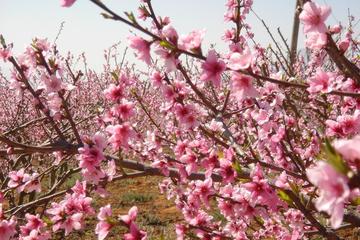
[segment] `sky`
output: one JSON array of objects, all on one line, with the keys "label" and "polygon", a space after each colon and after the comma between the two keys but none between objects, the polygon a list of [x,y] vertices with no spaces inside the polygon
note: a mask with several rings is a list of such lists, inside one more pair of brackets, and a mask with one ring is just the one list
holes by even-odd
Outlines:
[{"label": "sky", "polygon": [[[34,37],[45,38],[53,42],[59,30],[61,23],[65,22],[57,43],[58,47],[63,54],[69,51],[77,55],[85,52],[89,66],[95,69],[101,69],[103,62],[103,50],[120,41],[120,52],[126,47],[127,39],[131,32],[130,28],[122,23],[104,19],[99,15],[102,11],[88,0],[79,0],[70,8],[61,8],[59,0],[0,0],[0,32],[6,38],[7,42],[13,42],[15,53],[21,53]],[[155,12],[159,15],[171,17],[172,24],[177,30],[179,34],[184,34],[197,29],[206,29],[206,35],[204,41],[205,49],[211,43],[215,44],[217,50],[226,50],[226,46],[221,41],[224,29],[230,26],[223,21],[226,0],[152,0]],[[292,21],[296,0],[254,0],[253,11],[267,23],[274,35],[278,36],[276,30],[279,26],[284,36],[291,37]],[[326,23],[331,25],[338,22],[347,23],[348,8],[355,17],[360,17],[360,0],[315,0],[320,4],[331,5],[333,12]],[[104,0],[103,2],[116,12],[121,14],[125,11],[132,11],[137,15],[137,7],[140,1],[136,0]],[[269,37],[261,22],[251,13],[247,20],[252,25],[256,40],[266,47],[270,42]],[[134,61],[134,56],[130,52],[128,59]],[[300,37],[300,45],[303,41],[303,37]],[[356,29],[360,30],[360,22]]]}]

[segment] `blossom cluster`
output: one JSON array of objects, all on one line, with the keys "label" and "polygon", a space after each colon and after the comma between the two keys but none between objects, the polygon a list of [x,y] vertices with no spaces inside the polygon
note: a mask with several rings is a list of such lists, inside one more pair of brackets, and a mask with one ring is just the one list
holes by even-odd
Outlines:
[{"label": "blossom cluster", "polygon": [[[117,216],[113,213],[114,207],[109,204],[95,209],[94,197],[102,197],[104,201],[108,200],[108,186],[124,179],[155,175],[164,177],[159,184],[160,192],[172,201],[183,217],[174,227],[178,240],[196,237],[200,239],[309,239],[318,235],[331,239],[338,239],[341,234],[338,229],[347,228],[353,230],[359,227],[360,131],[360,79],[359,42],[351,29],[341,25],[327,26],[326,22],[332,8],[310,1],[298,6],[301,11],[299,18],[306,38],[307,56],[295,51],[283,52],[279,44],[266,48],[257,43],[247,17],[251,12],[253,0],[226,0],[224,19],[226,26],[222,40],[228,48],[223,54],[213,46],[205,49],[206,30],[193,30],[188,33],[179,33],[169,16],[157,16],[150,0],[141,0],[137,17],[128,11],[122,18],[100,1],[90,0],[105,12],[104,17],[126,23],[144,35],[131,34],[128,38],[128,45],[138,60],[146,64],[148,71],[139,71],[129,64],[117,60],[112,48],[105,52],[104,71],[100,73],[89,69],[83,55],[84,71],[75,70],[75,57],[60,55],[56,46],[43,39],[35,39],[22,55],[14,55],[12,43],[7,45],[1,36],[0,58],[13,66],[8,79],[1,74],[0,80],[5,89],[0,89],[0,149],[1,163],[4,167],[0,172],[0,240],[21,239],[43,240],[58,236],[65,238],[78,231],[88,228],[86,219],[96,217],[97,223],[93,230],[98,239],[105,240],[116,227],[127,229],[122,237],[128,240],[146,240],[150,234],[141,229],[136,221],[139,212],[135,205],[126,214]],[[70,7],[76,2],[65,0],[60,5]],[[71,187],[66,184],[70,178],[77,178]]]}]

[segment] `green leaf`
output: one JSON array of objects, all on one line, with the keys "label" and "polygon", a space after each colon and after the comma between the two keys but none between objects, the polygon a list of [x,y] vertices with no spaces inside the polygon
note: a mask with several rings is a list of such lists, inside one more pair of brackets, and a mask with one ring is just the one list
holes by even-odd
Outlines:
[{"label": "green leaf", "polygon": [[292,182],[288,181],[290,187],[294,193],[299,194],[300,190],[299,191],[299,186],[295,184]]},{"label": "green leaf", "polygon": [[350,202],[354,205],[359,206],[360,204],[360,197],[358,197],[354,199]]},{"label": "green leaf", "polygon": [[239,174],[237,175],[242,175],[243,172],[240,165],[236,160],[232,165],[233,169]]},{"label": "green leaf", "polygon": [[284,191],[280,189],[278,189],[277,192],[278,195],[281,200],[282,200],[291,206],[293,206],[293,202],[289,195]]},{"label": "green leaf", "polygon": [[224,152],[221,150],[220,149],[217,153],[219,159],[223,159],[225,156]]},{"label": "green leaf", "polygon": [[326,159],[329,164],[334,167],[334,169],[341,173],[345,175],[350,171],[350,169],[339,154],[336,151],[330,143],[328,139],[325,139],[324,152],[325,150]]},{"label": "green leaf", "polygon": [[132,23],[137,24],[136,18],[135,17],[133,13],[134,12],[125,12],[125,13],[128,18]]},{"label": "green leaf", "polygon": [[221,213],[217,208],[217,210],[215,209],[211,214],[215,220],[216,221],[220,221],[222,223],[226,223],[226,219]]},{"label": "green leaf", "polygon": [[116,218],[112,217],[107,217],[106,220],[106,222],[114,226],[118,224],[119,222]]},{"label": "green leaf", "polygon": [[163,40],[161,41],[160,42],[160,46],[161,46],[170,50],[174,50],[176,48],[174,46],[167,41]]},{"label": "green leaf", "polygon": [[45,216],[43,216],[42,219],[47,225],[47,226],[51,226],[50,227],[54,224],[53,223],[49,217]]}]

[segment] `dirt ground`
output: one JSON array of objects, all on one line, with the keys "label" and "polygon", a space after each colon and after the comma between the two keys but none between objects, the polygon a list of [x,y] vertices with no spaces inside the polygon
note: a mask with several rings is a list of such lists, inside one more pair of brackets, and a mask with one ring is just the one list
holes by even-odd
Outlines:
[{"label": "dirt ground", "polygon": [[[182,219],[182,215],[171,200],[167,200],[165,196],[159,193],[158,184],[162,178],[160,177],[142,177],[135,179],[129,179],[113,183],[107,188],[111,195],[106,198],[96,198],[94,201],[94,207],[97,209],[108,204],[111,204],[114,216],[126,214],[131,207],[135,205],[139,208],[138,216],[136,221],[141,228],[147,231],[149,240],[172,240],[176,239],[175,228],[175,223]],[[95,234],[96,216],[88,220],[84,231],[72,233],[67,239],[76,240],[97,240],[97,235]],[[360,229],[352,230],[340,230],[338,233],[342,239],[351,240],[360,240]],[[114,227],[111,231],[106,239],[111,240],[120,240],[127,229],[123,227]],[[318,236],[314,236],[309,239],[323,240]]]},{"label": "dirt ground", "polygon": [[[107,188],[111,195],[106,198],[98,198],[94,200],[94,207],[98,208],[107,204],[111,204],[114,216],[126,214],[131,207],[135,205],[138,207],[139,211],[138,216],[136,221],[141,228],[147,231],[149,240],[176,239],[175,230],[175,223],[182,219],[182,215],[176,208],[173,202],[167,200],[165,196],[159,193],[158,184],[162,178],[158,177],[143,177],[141,178],[125,180],[114,183]],[[76,239],[87,240],[98,239],[94,231],[96,223],[97,223],[96,216],[95,216],[86,222],[86,227],[84,231],[71,234],[70,239],[74,240]],[[113,240],[117,239],[122,239],[122,236],[126,229],[122,227],[114,227],[111,231],[106,239]]]}]

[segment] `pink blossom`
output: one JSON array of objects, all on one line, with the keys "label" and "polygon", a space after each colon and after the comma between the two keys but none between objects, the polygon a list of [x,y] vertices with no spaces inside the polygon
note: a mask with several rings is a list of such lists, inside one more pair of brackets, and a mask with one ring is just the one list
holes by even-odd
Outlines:
[{"label": "pink blossom", "polygon": [[343,134],[346,135],[352,134],[354,133],[358,133],[360,129],[360,110],[355,110],[354,114],[352,115],[341,115],[337,117],[337,122],[339,122],[341,126]]},{"label": "pink blossom", "polygon": [[161,139],[157,137],[157,132],[156,130],[154,131],[148,131],[146,132],[145,143],[146,144],[149,151],[153,151],[154,150],[159,151],[157,150],[161,151]]},{"label": "pink blossom", "polygon": [[205,30],[196,30],[191,32],[187,35],[181,35],[179,39],[179,48],[184,50],[191,51],[196,51],[201,48],[201,44],[205,35]]},{"label": "pink blossom", "polygon": [[120,104],[115,105],[112,109],[113,115],[118,116],[123,120],[126,121],[130,119],[131,117],[135,115],[134,106],[135,104],[126,100],[125,100]]},{"label": "pink blossom", "polygon": [[121,221],[123,221],[126,225],[130,225],[133,221],[135,221],[137,216],[138,210],[139,209],[135,206],[134,206],[129,210],[127,215],[124,215],[120,216]]},{"label": "pink blossom", "polygon": [[198,123],[196,119],[196,113],[195,109],[193,105],[184,105],[179,104],[175,105],[175,113],[178,118],[180,123],[185,125],[188,128],[192,128],[196,126],[197,126]]},{"label": "pink blossom", "polygon": [[48,231],[44,232],[40,232],[39,230],[34,230],[36,229],[30,231],[30,233],[26,236],[21,236],[20,235],[19,240],[47,240],[51,238],[49,237],[51,237],[49,232]]},{"label": "pink blossom", "polygon": [[246,46],[241,53],[237,52],[231,53],[229,61],[227,66],[233,70],[245,70],[249,68],[250,67],[253,60],[253,56],[248,46]]},{"label": "pink blossom", "polygon": [[143,20],[145,21],[150,15],[146,8],[144,7],[139,7],[138,10],[138,18]]},{"label": "pink blossom", "polygon": [[21,233],[20,240],[45,240],[50,238],[50,234],[48,231],[42,232],[42,227],[43,229],[46,225],[41,219],[39,215],[33,215],[26,213],[25,217],[27,221],[26,225],[20,227]]},{"label": "pink blossom", "polygon": [[145,231],[139,230],[136,224],[132,222],[130,225],[129,230],[131,231],[128,233],[124,234],[124,240],[145,240],[147,239],[147,235]]},{"label": "pink blossom", "polygon": [[48,94],[48,102],[47,100],[49,111],[50,109],[50,117],[51,115],[54,119],[59,120],[61,116],[60,113],[62,104],[62,100],[57,93],[53,92]]},{"label": "pink blossom", "polygon": [[[275,210],[277,209],[277,206],[282,205],[276,193],[270,186],[265,178],[260,165],[258,163],[255,168],[251,173],[251,177],[252,181],[244,184],[242,184],[242,187],[247,190],[250,194],[250,199],[256,203],[267,205],[270,209]],[[250,210],[249,214],[253,214],[253,209],[248,209]]]},{"label": "pink blossom", "polygon": [[212,220],[212,218],[209,214],[202,210],[199,210],[194,216],[192,213],[192,209],[189,209],[190,213],[191,214],[186,214],[188,215],[187,218],[185,213],[184,216],[191,225],[195,226],[202,225],[208,223]]},{"label": "pink blossom", "polygon": [[150,43],[142,38],[137,36],[132,36],[128,37],[129,42],[129,46],[135,50],[136,52],[137,57],[141,60],[143,60],[146,64],[150,65],[151,64],[150,49]]},{"label": "pink blossom", "polygon": [[107,145],[107,141],[104,135],[98,132],[94,134],[91,139],[92,143],[95,144],[95,145],[98,149],[103,150]]},{"label": "pink blossom", "polygon": [[243,187],[251,193],[251,198],[255,199],[259,198],[263,199],[267,199],[268,197],[268,195],[271,190],[265,179],[259,178],[253,178],[253,181],[248,183],[243,184]]},{"label": "pink blossom", "polygon": [[34,42],[35,45],[38,50],[45,51],[45,52],[49,50],[51,45],[49,41],[48,42],[47,38],[41,39],[36,38]]},{"label": "pink blossom", "polygon": [[185,168],[187,175],[189,175],[197,170],[198,166],[197,165],[197,158],[195,154],[191,149],[187,149],[186,152],[186,154],[182,155],[179,160],[183,163],[185,163]]},{"label": "pink blossom", "polygon": [[222,37],[223,40],[229,42],[233,39],[234,39],[235,31],[233,29],[229,30],[231,29],[226,29],[223,36]]},{"label": "pink blossom", "polygon": [[200,78],[201,80],[206,82],[210,82],[216,87],[220,87],[221,83],[221,75],[224,71],[226,67],[224,61],[220,60],[219,61],[215,51],[214,50],[210,50],[209,52],[206,60],[202,65],[203,72]]},{"label": "pink blossom", "polygon": [[231,79],[232,94],[240,101],[246,98],[247,97],[257,97],[259,94],[257,90],[254,87],[252,83],[252,77],[235,72],[233,72]]},{"label": "pink blossom", "polygon": [[76,0],[61,0],[61,6],[64,7],[69,7],[73,5]]},{"label": "pink blossom", "polygon": [[15,235],[16,231],[16,221],[14,216],[9,220],[0,220],[0,240],[10,240],[11,237]]},{"label": "pink blossom", "polygon": [[8,183],[8,187],[12,188],[16,187],[21,184],[24,177],[24,172],[25,170],[23,168],[18,171],[11,171],[9,174],[10,181]]},{"label": "pink blossom", "polygon": [[188,146],[189,142],[188,140],[183,140],[185,141],[178,140],[176,145],[174,149],[175,156],[179,158],[180,157],[184,154]]},{"label": "pink blossom", "polygon": [[101,198],[105,198],[110,196],[110,192],[103,188],[104,187],[98,186],[97,187],[95,190],[95,194],[96,192]]},{"label": "pink blossom", "polygon": [[112,225],[105,221],[100,221],[96,226],[95,230],[95,234],[99,235],[98,236],[98,240],[102,240],[105,239],[109,232],[112,227]]},{"label": "pink blossom", "polygon": [[92,170],[100,165],[101,161],[103,161],[105,158],[103,154],[102,149],[99,148],[94,145],[94,146],[86,144],[85,143],[84,147],[78,149],[79,153],[79,159],[80,161],[79,166],[84,169],[87,169]]},{"label": "pink blossom", "polygon": [[338,24],[335,25],[330,28],[330,33],[335,34],[337,34],[341,32],[342,28],[342,26]]},{"label": "pink blossom", "polygon": [[65,199],[59,203],[53,202],[50,208],[46,211],[50,216],[50,218],[53,223],[52,228],[54,232],[60,229],[64,229],[67,236],[72,230],[80,230],[83,226],[83,221],[86,215],[90,214],[94,214],[94,211],[91,205],[92,198],[87,197],[84,195],[80,195],[76,193],[70,194],[66,194]]},{"label": "pink blossom", "polygon": [[358,168],[360,167],[360,135],[356,135],[356,136],[350,139],[344,139],[336,140],[332,143],[337,152],[339,152],[342,156],[349,164],[350,165],[355,167]]},{"label": "pink blossom", "polygon": [[177,69],[177,64],[178,66],[179,61],[175,56],[173,52],[163,48],[160,44],[156,44],[155,51],[156,54],[160,56],[163,60],[165,64],[165,69],[167,73],[169,73]]},{"label": "pink blossom", "polygon": [[[134,206],[123,216],[114,216],[110,205],[104,206],[95,213],[89,195],[108,197],[119,166],[110,155],[115,154],[134,161],[124,165],[130,171],[142,175],[142,171],[168,176],[160,185],[161,191],[174,202],[183,215],[183,224],[175,226],[178,240],[194,237],[205,240],[235,239],[242,240],[249,238],[292,240],[306,238],[306,233],[317,229],[296,207],[281,200],[276,190],[293,188],[306,199],[316,202],[316,208],[308,207],[314,217],[323,224],[321,211],[327,212],[333,227],[341,225],[344,212],[350,216],[360,209],[351,202],[360,196],[360,191],[354,184],[360,168],[360,136],[353,136],[360,133],[360,98],[355,97],[360,91],[356,77],[350,70],[359,63],[355,29],[345,29],[343,36],[340,25],[327,29],[326,20],[331,10],[308,0],[300,17],[305,26],[307,54],[297,54],[290,65],[292,78],[282,71],[283,67],[270,51],[253,41],[252,27],[246,20],[254,0],[226,0],[225,19],[230,22],[223,39],[230,49],[226,55],[216,51],[210,45],[210,52],[202,54],[204,30],[195,31],[179,36],[168,17],[154,16],[149,0],[140,0],[140,18],[150,22],[141,24],[126,13],[128,23],[151,37],[130,36],[129,44],[137,58],[152,66],[144,71],[131,64],[116,62],[118,46],[114,46],[104,52],[105,62],[102,73],[87,68],[85,56],[73,57],[70,53],[65,56],[46,39],[35,39],[22,55],[13,56],[11,43],[0,49],[0,57],[13,66],[0,72],[0,131],[10,139],[3,139],[2,148],[5,181],[0,192],[0,200],[6,208],[0,204],[0,240],[45,240],[71,234],[97,215],[96,238],[102,240],[108,238],[115,225],[128,230],[115,238],[138,240],[146,239],[147,235],[136,223],[138,208]],[[343,138],[334,141],[335,149],[354,171],[345,176],[328,164],[317,162],[322,140],[329,135]],[[43,207],[34,205],[26,210],[43,211],[41,215],[26,214],[19,205],[39,200],[44,196],[51,202]],[[76,172],[67,171],[75,168],[83,174],[73,187],[59,186],[63,178]],[[256,75],[297,83],[306,82],[308,89],[289,87],[278,82],[259,79]],[[306,169],[314,165],[305,176],[298,172],[292,156],[303,159]],[[329,37],[334,37],[341,58],[329,57]],[[142,102],[136,102],[135,90],[142,96],[143,104],[149,111],[137,111]],[[41,195],[43,180],[56,179]],[[70,7],[76,0],[62,0],[62,5]],[[182,66],[197,88],[190,85]],[[49,74],[42,60],[47,62],[53,74]],[[19,225],[9,217],[13,214],[20,220]],[[69,108],[69,115],[64,109],[63,96]],[[76,64],[79,59],[86,64],[79,69]],[[106,138],[99,133],[86,137],[95,131],[105,132]],[[74,88],[66,82],[76,83],[76,91],[68,92]],[[78,131],[82,135],[79,143],[76,138]],[[210,109],[205,97],[216,109]],[[98,1],[99,7],[107,8]],[[254,163],[260,161],[253,170]]]},{"label": "pink blossom", "polygon": [[327,30],[327,28],[324,22],[330,14],[331,12],[331,8],[327,6],[320,6],[315,3],[311,1],[308,2],[303,5],[303,11],[300,13],[299,18],[304,24],[304,33],[315,32],[325,33]]},{"label": "pink blossom", "polygon": [[105,171],[106,174],[108,178],[108,181],[112,181],[113,178],[116,174],[116,164],[114,160],[110,160],[112,161],[108,161],[107,167]]},{"label": "pink blossom", "polygon": [[20,192],[24,191],[25,186],[24,183],[25,183],[29,180],[30,176],[29,174],[25,173],[25,169],[23,168],[22,168],[18,171],[12,171],[9,173],[9,177],[10,179],[8,183],[8,187],[13,188],[17,188],[18,192]]},{"label": "pink blossom", "polygon": [[90,182],[94,184],[99,184],[100,180],[106,177],[106,175],[103,170],[98,167],[96,168],[83,168],[81,172],[84,179],[86,181]]},{"label": "pink blossom", "polygon": [[78,230],[82,229],[83,225],[83,213],[76,213],[67,218],[63,224],[63,227],[65,231],[65,232],[66,237],[74,228],[74,230]]},{"label": "pink blossom", "polygon": [[161,72],[155,71],[151,74],[150,78],[152,81],[152,82],[155,87],[158,87],[162,86],[163,80],[164,79],[162,75],[159,73]]},{"label": "pink blossom", "polygon": [[53,164],[57,166],[58,166],[63,159],[64,155],[61,151],[56,151],[52,153],[55,159],[54,163]]},{"label": "pink blossom", "polygon": [[175,227],[177,238],[177,240],[184,240],[185,238],[186,227],[184,225],[180,224],[176,224]]},{"label": "pink blossom", "polygon": [[11,51],[8,49],[1,49],[0,47],[0,59],[2,59],[5,63],[10,56],[11,58]]},{"label": "pink blossom", "polygon": [[326,72],[321,69],[319,69],[315,72],[317,73],[309,79],[309,87],[307,88],[308,92],[312,93],[316,93],[320,92],[323,93],[327,93],[331,91],[332,90],[331,86],[332,74]]},{"label": "pink blossom", "polygon": [[61,90],[62,88],[62,82],[59,78],[54,75],[51,75],[49,78],[46,74],[42,75],[41,79],[43,82],[42,88],[46,89],[46,90],[48,93],[57,92]]},{"label": "pink blossom", "polygon": [[98,239],[101,240],[105,239],[113,225],[107,221],[112,215],[111,205],[106,205],[105,207],[101,207],[99,212],[97,216],[98,220],[100,220],[98,224],[96,226],[95,232],[98,236]]},{"label": "pink blossom", "polygon": [[75,184],[71,189],[73,192],[77,194],[85,197],[86,195],[86,183],[87,185],[86,181],[80,182],[78,179]]},{"label": "pink blossom", "polygon": [[288,189],[290,188],[288,181],[288,177],[285,171],[283,171],[279,176],[276,181],[275,184],[276,186],[281,188]]},{"label": "pink blossom", "polygon": [[177,95],[173,87],[168,85],[163,85],[161,89],[163,95],[166,100],[171,102],[175,99]]},{"label": "pink blossom", "polygon": [[326,132],[328,136],[342,136],[344,135],[342,127],[340,123],[336,121],[332,120],[326,120],[325,122],[327,126]]},{"label": "pink blossom", "polygon": [[346,136],[350,134],[355,134],[360,132],[360,110],[355,110],[354,114],[352,115],[341,115],[337,117],[336,121],[332,120],[326,120],[325,122],[328,128],[326,130],[327,135],[332,136],[342,136],[342,137]]},{"label": "pink blossom", "polygon": [[49,232],[48,231],[42,232],[38,231],[40,230],[31,230],[29,234],[26,236],[21,236],[20,235],[19,240],[46,240],[50,239],[51,236]]},{"label": "pink blossom", "polygon": [[311,32],[306,35],[306,40],[305,45],[310,49],[317,50],[321,49],[326,46],[327,42],[327,35],[323,33],[315,32]]},{"label": "pink blossom", "polygon": [[208,124],[206,125],[211,131],[218,132],[222,133],[224,131],[223,126],[224,125],[220,122],[215,120],[215,119],[211,119],[213,120]]},{"label": "pink blossom", "polygon": [[202,200],[205,204],[207,206],[209,206],[209,199],[211,195],[215,193],[213,189],[212,188],[212,179],[210,178],[205,179],[207,180],[201,181],[199,180],[195,182],[196,187],[193,193],[198,195]]},{"label": "pink blossom", "polygon": [[40,191],[41,193],[41,186],[40,182],[38,178],[39,178],[39,174],[38,173],[34,173],[30,176],[29,174],[29,179],[27,181],[24,185],[24,190],[27,194],[28,193],[35,191],[39,193]]},{"label": "pink blossom", "polygon": [[228,159],[222,159],[220,162],[220,169],[218,169],[219,174],[222,176],[224,183],[230,183],[234,181],[237,175],[236,171],[234,169],[232,162]]},{"label": "pink blossom", "polygon": [[125,224],[126,224],[129,229],[130,232],[125,234],[124,235],[124,239],[127,240],[145,240],[147,239],[147,235],[146,232],[143,231],[138,229],[137,225],[134,222],[137,216],[138,210],[136,206],[133,206],[129,211],[127,215],[124,215],[120,216],[120,220]]},{"label": "pink blossom", "polygon": [[129,123],[125,122],[126,123],[115,125],[111,125],[106,128],[106,130],[111,136],[109,139],[109,143],[112,145],[113,149],[117,150],[121,147],[127,147],[129,141],[134,135],[135,134]]},{"label": "pink blossom", "polygon": [[283,126],[279,126],[277,129],[276,133],[275,134],[271,136],[271,141],[275,143],[278,143],[282,141],[280,140],[283,140],[285,136],[286,132],[285,127]]},{"label": "pink blossom", "polygon": [[350,194],[350,190],[347,183],[348,179],[343,175],[339,173],[330,165],[320,160],[313,168],[306,171],[309,181],[315,185],[319,189],[320,195],[315,204],[316,208],[320,211],[324,211],[331,215],[330,221],[333,228],[338,228],[342,222],[343,218],[344,210],[344,204],[347,200]]},{"label": "pink blossom", "polygon": [[338,44],[340,50],[344,53],[345,53],[347,49],[348,49],[350,45],[351,39],[347,38],[344,38],[346,39],[340,41]]},{"label": "pink blossom", "polygon": [[120,85],[117,86],[113,84],[110,84],[108,88],[104,90],[104,94],[106,98],[114,102],[115,102],[123,98],[124,96],[124,91],[123,89],[124,87]]},{"label": "pink blossom", "polygon": [[170,25],[166,25],[162,30],[162,34],[163,34],[165,38],[169,40],[169,42],[175,45],[177,45],[178,37],[177,31],[176,31],[174,27]]},{"label": "pink blossom", "polygon": [[169,176],[169,172],[170,173],[168,165],[166,161],[162,160],[159,160],[155,161],[150,165],[157,168],[161,171],[162,175],[163,173],[165,176]]}]

